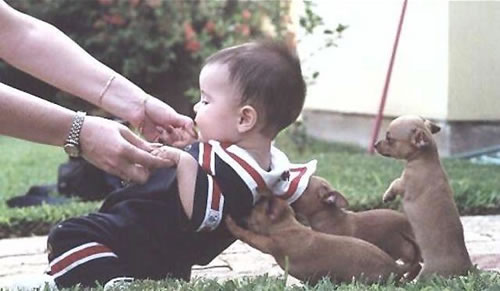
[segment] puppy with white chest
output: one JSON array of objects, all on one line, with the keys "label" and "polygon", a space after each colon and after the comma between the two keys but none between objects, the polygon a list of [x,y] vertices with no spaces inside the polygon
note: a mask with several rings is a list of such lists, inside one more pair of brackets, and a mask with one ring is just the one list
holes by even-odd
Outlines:
[{"label": "puppy with white chest", "polygon": [[345,210],[348,205],[347,199],[339,192],[333,189],[331,185],[323,178],[316,176],[312,176],[305,191],[292,205],[297,215],[304,217],[312,229],[320,232],[337,235],[352,236],[372,243],[388,254],[395,260],[401,260],[411,270],[406,279],[413,279],[421,269],[420,263],[422,259],[411,227],[406,217],[400,212],[388,209],[375,209],[366,211],[356,212]]},{"label": "puppy with white chest", "polygon": [[353,278],[368,283],[385,281],[392,273],[397,278],[401,278],[406,271],[403,267],[398,266],[391,257],[375,246],[365,241],[350,237],[332,235],[316,232],[302,225],[295,219],[293,210],[286,201],[275,197],[264,197],[254,208],[248,219],[248,230],[240,227],[229,217],[225,220],[227,227],[234,236],[253,247],[273,256],[282,269],[288,269],[289,273],[300,280],[313,284],[325,276],[330,277],[333,282],[351,282]]},{"label": "puppy with white chest", "polygon": [[443,276],[464,275],[473,267],[464,240],[463,229],[453,197],[453,192],[449,184],[447,176],[441,164],[436,144],[431,134],[439,132],[440,128],[429,121],[417,116],[401,116],[392,121],[389,126],[384,140],[378,141],[375,145],[377,152],[384,156],[406,160],[406,165],[401,177],[393,181],[382,197],[384,201],[391,201],[398,195],[402,196],[403,208],[413,229],[424,260],[424,266],[417,279],[423,279],[435,274]]}]

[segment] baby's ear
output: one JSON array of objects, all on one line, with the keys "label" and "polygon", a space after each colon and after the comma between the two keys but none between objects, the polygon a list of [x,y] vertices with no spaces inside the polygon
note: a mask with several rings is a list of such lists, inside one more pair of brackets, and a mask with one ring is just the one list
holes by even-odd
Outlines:
[{"label": "baby's ear", "polygon": [[249,105],[244,105],[246,106],[241,107],[239,113],[239,117],[238,124],[237,126],[240,133],[244,133],[249,131],[251,130],[256,126],[257,122],[258,116],[257,112],[253,106]]}]

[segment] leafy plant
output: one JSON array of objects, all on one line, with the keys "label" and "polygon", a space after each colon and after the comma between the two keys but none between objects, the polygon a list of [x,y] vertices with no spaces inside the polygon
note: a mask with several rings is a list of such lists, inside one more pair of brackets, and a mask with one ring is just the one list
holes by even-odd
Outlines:
[{"label": "leafy plant", "polygon": [[[75,1],[26,0],[22,1],[10,1],[12,6],[33,16],[51,23],[66,33],[92,55],[133,81],[152,94],[161,98],[171,104],[183,113],[191,113],[191,102],[198,97],[198,73],[205,58],[221,48],[241,43],[271,35],[276,38],[284,38],[288,36],[290,1],[254,1],[232,0],[211,1],[195,0],[186,1],[178,0],[96,0]],[[322,25],[321,17],[315,14],[312,8],[307,6],[307,17],[301,22],[309,32]],[[59,92],[58,102],[71,107],[85,107],[85,103],[69,98],[63,98]],[[24,80],[29,77],[12,74],[4,74],[14,83],[22,84],[21,89],[26,87]],[[37,95],[48,96],[54,95],[54,90],[42,86],[42,92],[32,92]]]}]

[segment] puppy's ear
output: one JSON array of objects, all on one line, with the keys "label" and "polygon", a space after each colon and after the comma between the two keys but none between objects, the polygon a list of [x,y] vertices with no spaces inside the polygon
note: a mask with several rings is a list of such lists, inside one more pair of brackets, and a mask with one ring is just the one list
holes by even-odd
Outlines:
[{"label": "puppy's ear", "polygon": [[334,190],[325,194],[322,199],[323,203],[327,204],[328,205],[333,205],[339,208],[345,208],[348,206],[348,202],[346,198],[339,192],[335,190]]},{"label": "puppy's ear", "polygon": [[441,128],[437,125],[428,120],[425,120],[424,123],[426,127],[430,130],[432,134],[434,134],[440,131]]},{"label": "puppy's ear", "polygon": [[411,143],[416,147],[419,149],[423,149],[429,146],[430,143],[429,138],[430,137],[427,137],[424,130],[420,128],[416,128],[413,132],[411,138]]}]

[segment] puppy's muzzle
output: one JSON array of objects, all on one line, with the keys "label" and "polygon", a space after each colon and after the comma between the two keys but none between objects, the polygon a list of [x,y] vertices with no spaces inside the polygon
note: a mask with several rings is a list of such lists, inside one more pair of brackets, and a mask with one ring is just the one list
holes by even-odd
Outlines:
[{"label": "puppy's muzzle", "polygon": [[377,141],[374,145],[374,146],[377,152],[383,156],[390,157],[390,154],[384,151],[383,152],[382,146],[383,142],[384,141],[381,140]]}]

